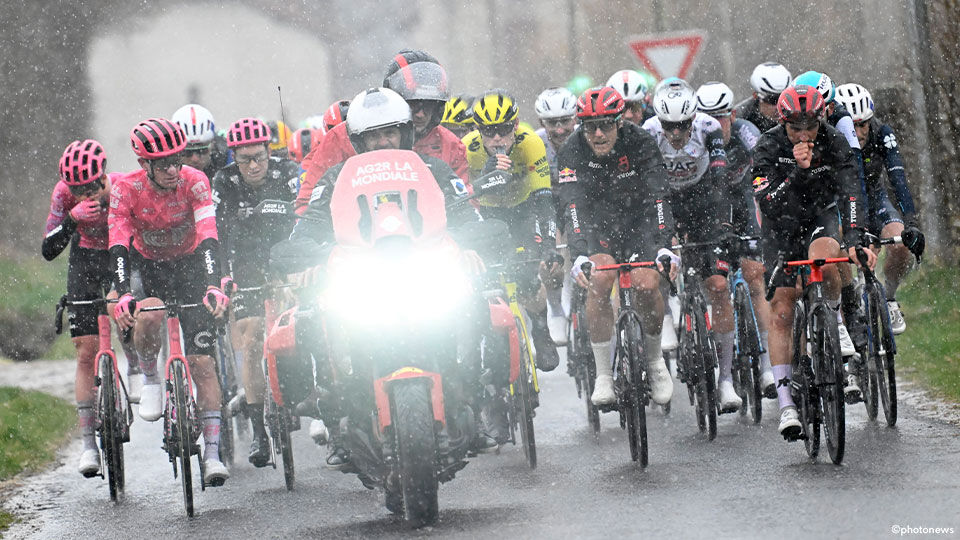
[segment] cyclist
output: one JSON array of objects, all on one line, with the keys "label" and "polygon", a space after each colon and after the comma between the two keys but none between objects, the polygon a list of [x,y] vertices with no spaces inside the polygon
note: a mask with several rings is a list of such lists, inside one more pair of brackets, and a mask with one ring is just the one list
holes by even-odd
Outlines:
[{"label": "cyclist", "polygon": [[228,153],[225,139],[217,135],[213,115],[208,109],[196,104],[188,104],[180,108],[171,116],[171,120],[179,125],[187,136],[187,146],[181,154],[184,164],[204,172],[210,179],[221,168],[227,164]]},{"label": "cyclist", "polygon": [[[575,258],[571,273],[578,285],[588,289],[586,309],[597,372],[595,390],[590,399],[596,406],[615,402],[610,358],[612,354],[613,312],[610,296],[615,275],[607,272],[596,273],[588,280],[581,270],[584,263],[603,265],[638,257],[642,260],[651,260],[668,253],[673,261],[678,259],[669,249],[674,231],[673,218],[667,198],[668,184],[662,156],[653,137],[636,124],[622,121],[625,104],[618,91],[608,87],[587,89],[577,102],[580,125],[558,151],[559,176],[557,190],[564,212],[563,216],[571,257]],[[656,403],[666,404],[672,396],[673,383],[661,354],[660,337],[664,300],[660,293],[660,276],[654,269],[638,268],[631,272],[643,325],[649,332],[645,337],[646,363],[652,398]]]},{"label": "cyclist", "polygon": [[288,158],[299,165],[315,144],[323,135],[323,131],[309,128],[300,128],[293,133],[289,142],[288,151]]},{"label": "cyclist", "polygon": [[[229,276],[222,279],[221,289],[257,287],[265,284],[270,247],[289,236],[292,223],[282,217],[256,214],[255,209],[264,200],[292,201],[295,196],[300,168],[292,161],[269,155],[270,130],[266,124],[256,118],[243,118],[233,123],[228,130],[228,143],[236,160],[214,176],[212,197],[216,206],[216,224],[224,261],[231,270],[235,287],[231,285]],[[233,336],[242,360],[242,374],[247,410],[253,426],[249,461],[256,467],[265,467],[269,460],[270,444],[264,425],[265,382],[260,360],[262,356],[264,332],[264,292],[237,292],[232,297]]]},{"label": "cyclist", "polygon": [[[471,182],[496,169],[508,173],[510,178],[500,193],[476,198],[484,219],[497,219],[509,224],[513,243],[535,258],[541,258],[540,271],[555,278],[544,280],[556,288],[561,265],[553,260],[556,253],[556,209],[551,188],[550,171],[544,143],[529,127],[519,122],[518,108],[513,97],[501,89],[487,91],[478,97],[474,105],[473,114],[478,129],[465,137]],[[526,308],[531,320],[531,335],[536,353],[536,366],[545,372],[555,369],[559,362],[559,356],[547,326],[546,304],[537,299],[542,285],[537,269],[532,269],[518,280],[519,302]]]},{"label": "cyclist", "polygon": [[[768,342],[780,409],[779,432],[787,438],[797,438],[802,431],[791,392],[792,325],[794,303],[800,293],[796,288],[797,280],[783,273],[771,275],[781,253],[787,259],[849,256],[856,260],[855,249],[861,238],[863,214],[855,160],[847,142],[838,131],[823,121],[825,102],[815,88],[805,85],[791,86],[782,92],[777,105],[781,125],[762,134],[755,148],[752,174],[756,200],[762,215],[762,247],[768,283],[776,289],[771,306],[772,316]],[[831,299],[840,300],[840,276],[835,264],[823,267],[824,288]],[[859,306],[842,302],[844,313]],[[876,263],[876,256],[868,250],[870,267]]]},{"label": "cyclist", "polygon": [[271,131],[271,139],[269,145],[270,155],[279,157],[284,159],[288,158],[288,145],[293,133],[291,129],[282,121],[270,121],[266,123]]},{"label": "cyclist", "polygon": [[[885,288],[893,333],[900,334],[906,330],[906,324],[895,296],[899,285],[911,268],[911,251],[918,256],[923,253],[925,242],[906,177],[896,135],[891,127],[878,121],[874,115],[874,103],[868,90],[859,84],[850,83],[837,87],[837,99],[850,113],[863,154],[867,199],[869,232],[882,238],[901,235],[904,243],[887,246],[888,255],[884,265]],[[883,177],[884,170],[897,200],[897,208],[892,204]]]},{"label": "cyclist", "polygon": [[[144,380],[139,413],[146,421],[155,421],[162,416],[162,389],[156,363],[161,344],[163,316],[160,312],[139,313],[139,307],[157,306],[165,302],[202,302],[207,310],[185,309],[181,317],[185,348],[193,380],[196,385],[204,439],[204,482],[211,485],[222,485],[230,474],[219,458],[220,404],[221,396],[212,358],[214,347],[214,317],[222,317],[230,300],[220,288],[222,276],[217,262],[219,250],[214,207],[208,180],[202,172],[182,164],[179,154],[186,146],[185,134],[178,125],[166,119],[151,118],[136,125],[131,132],[131,143],[141,169],[121,175],[112,186],[108,219],[110,255],[113,263],[115,285],[120,298],[114,309],[114,317],[121,330],[133,328],[133,340],[140,357]],[[130,273],[139,270],[146,299],[138,302],[131,291]]]},{"label": "cyclist", "polygon": [[[656,140],[664,161],[671,191],[670,202],[677,228],[677,236],[681,242],[716,242],[721,235],[721,223],[725,221],[726,193],[729,179],[721,124],[707,114],[697,113],[697,100],[693,88],[682,79],[670,78],[661,82],[654,91],[653,106],[656,116],[642,125]],[[722,412],[737,411],[743,402],[733,387],[731,371],[734,341],[733,312],[726,276],[729,266],[725,254],[711,247],[688,250],[683,254],[686,268],[695,271],[703,278],[704,292],[713,309],[712,327],[715,332],[719,359],[719,399]]]},{"label": "cyclist", "polygon": [[774,62],[765,62],[756,66],[751,75],[750,82],[753,92],[752,97],[743,101],[736,106],[737,116],[754,124],[762,133],[776,126],[778,122],[776,103],[780,93],[790,85],[792,80],[791,73],[781,64]]},{"label": "cyclist", "polygon": [[[437,157],[450,165],[460,178],[467,178],[468,172],[464,145],[453,133],[439,125],[442,115],[442,106],[447,98],[446,73],[433,56],[418,50],[403,50],[394,57],[388,66],[383,86],[394,90],[410,102],[411,110],[417,109],[413,116],[415,127],[413,150],[421,154]],[[295,204],[298,214],[303,212],[321,176],[332,166],[356,154],[345,125],[329,131],[305,159],[302,165],[305,171]]]},{"label": "cyclist", "polygon": [[558,173],[556,157],[557,151],[576,127],[576,96],[566,88],[558,87],[552,87],[544,90],[537,98],[535,104],[535,110],[540,122],[541,128],[535,132],[544,143],[547,159],[550,166],[551,182],[556,183]]},{"label": "cyclist", "polygon": [[330,105],[325,112],[323,116],[323,132],[325,133],[330,131],[335,127],[345,121],[349,107],[350,101],[346,100],[339,100]]},{"label": "cyclist", "polygon": [[648,107],[649,100],[648,95],[649,88],[647,84],[647,79],[635,70],[622,70],[615,73],[607,80],[606,85],[615,89],[620,93],[626,103],[626,107],[623,114],[624,119],[640,125],[655,115],[652,107]]},{"label": "cyclist", "polygon": [[[721,125],[727,162],[727,188],[726,192],[725,221],[731,225],[734,233],[741,236],[758,236],[760,231],[756,207],[749,175],[752,164],[752,152],[759,136],[758,128],[748,121],[737,118],[733,108],[734,98],[732,90],[723,82],[708,82],[697,89],[697,110],[714,118]],[[763,265],[760,261],[759,241],[752,241],[747,245],[738,244],[743,251],[730,255],[740,257],[744,278],[748,285],[757,320],[762,342],[767,342],[770,311],[769,304],[765,298],[765,285],[763,279]],[[761,386],[767,398],[776,398],[775,382],[770,368],[769,353],[765,351],[761,356]]]},{"label": "cyclist", "polygon": [[475,125],[472,115],[472,108],[474,100],[472,96],[466,94],[462,94],[449,98],[445,104],[441,125],[452,132],[455,136],[461,139],[474,129]]},{"label": "cyclist", "polygon": [[[342,163],[330,168],[317,185],[306,211],[291,233],[289,240],[277,244],[271,251],[271,266],[279,274],[310,274],[315,271],[307,269],[324,264],[334,242],[330,205],[334,184],[342,168]],[[351,142],[359,153],[384,149],[413,149],[414,130],[409,106],[403,98],[388,88],[375,88],[362,92],[352,100],[346,123]],[[462,182],[445,162],[436,158],[421,154],[421,158],[429,167],[447,200],[451,201],[462,194]],[[337,423],[332,430],[331,451],[326,461],[328,468],[343,469],[349,461],[349,457],[339,443],[336,431]],[[464,205],[460,211],[451,211],[448,215],[448,226],[452,228],[469,221],[478,221],[479,215],[468,205]],[[478,451],[496,450],[497,442],[488,437],[477,443]],[[483,268],[473,251],[466,255],[474,267]],[[316,358],[327,358],[326,352],[307,345]],[[345,405],[350,409],[353,395],[345,390],[343,397]],[[484,317],[475,317],[478,322]]]},{"label": "cyclist", "polygon": [[[86,300],[102,298],[110,288],[111,278],[107,248],[107,211],[111,184],[120,175],[106,172],[106,154],[99,141],[89,139],[70,143],[63,152],[59,164],[59,179],[53,191],[41,251],[44,258],[50,262],[70,246],[67,286],[67,297],[71,300]],[[96,395],[94,362],[98,347],[98,320],[99,308],[95,306],[69,306],[70,335],[76,349],[77,359],[75,393],[82,444],[78,465],[79,472],[87,478],[95,476],[100,472],[100,456],[95,437],[96,430],[95,405]],[[132,349],[127,354],[128,366],[136,366],[136,357]],[[132,373],[128,373],[128,379],[135,379]]]}]

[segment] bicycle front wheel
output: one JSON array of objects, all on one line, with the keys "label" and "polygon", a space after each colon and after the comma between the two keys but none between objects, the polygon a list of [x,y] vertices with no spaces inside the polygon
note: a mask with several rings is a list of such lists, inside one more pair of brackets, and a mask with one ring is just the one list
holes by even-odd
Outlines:
[{"label": "bicycle front wheel", "polygon": [[840,352],[838,327],[835,313],[824,304],[820,304],[811,315],[814,338],[813,358],[818,386],[820,390],[820,401],[827,448],[832,462],[838,465],[842,462],[845,446],[845,412],[843,359]]},{"label": "bicycle front wheel", "polygon": [[885,417],[888,426],[895,426],[897,419],[897,399],[895,365],[895,357],[896,347],[890,324],[888,308],[878,284],[872,284],[869,288],[867,294],[870,340],[870,354],[876,369],[877,388]]},{"label": "bicycle front wheel", "polygon": [[746,405],[749,404],[754,423],[759,424],[762,418],[762,400],[763,396],[760,381],[760,369],[759,332],[748,289],[745,284],[739,284],[734,295],[734,308],[735,312],[737,344],[737,353],[740,358],[739,367],[741,389],[739,391],[744,404],[741,410],[741,415],[746,413]]},{"label": "bicycle front wheel", "polygon": [[123,427],[121,423],[125,421],[122,405],[122,400],[119,389],[116,383],[114,361],[110,355],[104,354],[99,359],[100,411],[100,441],[105,463],[111,501],[117,502],[122,494],[124,483],[123,452]]},{"label": "bicycle front wheel", "polygon": [[643,331],[638,316],[626,316],[621,320],[619,336],[621,343],[620,371],[619,376],[622,393],[619,397],[625,414],[630,452],[632,461],[639,461],[641,466],[645,468],[648,463],[648,441],[646,425],[646,412],[647,392],[644,371]]},{"label": "bicycle front wheel", "polygon": [[534,415],[534,389],[530,371],[531,367],[529,348],[529,337],[518,319],[517,324],[520,340],[520,372],[514,384],[514,393],[513,398],[515,403],[516,419],[519,424],[521,440],[525,456],[531,469],[535,469],[537,465],[537,455],[533,421]]},{"label": "bicycle front wheel", "polygon": [[717,431],[717,416],[718,412],[717,399],[717,383],[714,369],[718,364],[717,349],[711,334],[707,328],[705,315],[703,311],[697,310],[697,326],[696,330],[698,345],[698,355],[701,360],[701,373],[700,398],[703,402],[702,410],[706,418],[707,436],[710,441],[715,439]]},{"label": "bicycle front wheel", "polygon": [[180,473],[185,509],[188,516],[193,518],[194,514],[191,457],[191,451],[193,444],[192,435],[193,431],[188,390],[189,381],[186,376],[185,366],[181,360],[173,360],[172,365],[172,380],[174,431],[174,443],[176,455],[180,466]]},{"label": "bicycle front wheel", "polygon": [[569,351],[573,358],[575,374],[578,387],[585,402],[588,424],[596,435],[600,430],[599,409],[592,403],[591,399],[595,384],[596,372],[592,351],[586,326],[586,313],[582,302],[577,302],[577,305],[571,316],[571,331]]},{"label": "bicycle front wheel", "polygon": [[285,485],[287,490],[293,490],[294,486],[295,476],[294,458],[293,453],[291,437],[292,420],[290,411],[283,407],[278,407],[279,442],[283,466]]}]

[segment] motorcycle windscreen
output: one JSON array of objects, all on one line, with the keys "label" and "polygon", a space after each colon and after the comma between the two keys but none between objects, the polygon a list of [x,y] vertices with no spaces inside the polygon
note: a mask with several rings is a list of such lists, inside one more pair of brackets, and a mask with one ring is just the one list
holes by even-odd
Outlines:
[{"label": "motorcycle windscreen", "polygon": [[408,237],[416,242],[436,240],[446,233],[446,215],[444,195],[429,168],[416,153],[408,150],[378,150],[353,156],[346,161],[335,183],[331,201],[332,219],[336,242],[342,246],[371,247],[380,239],[392,236]]}]

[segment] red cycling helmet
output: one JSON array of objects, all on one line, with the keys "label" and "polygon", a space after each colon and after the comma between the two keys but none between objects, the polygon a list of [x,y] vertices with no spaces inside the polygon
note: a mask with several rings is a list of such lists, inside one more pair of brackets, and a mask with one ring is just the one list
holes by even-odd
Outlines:
[{"label": "red cycling helmet", "polygon": [[187,143],[185,133],[179,125],[163,118],[151,118],[136,125],[131,132],[131,144],[136,155],[143,159],[153,160],[177,154],[185,148]]},{"label": "red cycling helmet", "polygon": [[349,100],[340,100],[330,105],[330,106],[323,115],[323,123],[325,131],[330,131],[336,126],[345,121],[350,102]]},{"label": "red cycling helmet", "polygon": [[323,135],[319,130],[315,130],[308,128],[301,128],[294,132],[289,142],[288,149],[288,154],[293,161],[300,163],[306,155],[308,155],[314,145]]},{"label": "red cycling helmet", "polygon": [[88,139],[83,141],[74,141],[67,146],[59,162],[59,171],[61,180],[69,186],[82,186],[99,178],[105,173],[106,157],[105,152],[101,144],[97,140]]},{"label": "red cycling helmet", "polygon": [[271,138],[271,131],[267,124],[260,120],[255,118],[243,118],[233,123],[228,130],[227,139],[227,146],[231,148],[260,143],[270,144]]},{"label": "red cycling helmet", "polygon": [[819,119],[823,114],[826,104],[821,94],[814,87],[807,85],[789,86],[782,91],[777,102],[777,111],[781,122],[795,122],[810,119]]},{"label": "red cycling helmet", "polygon": [[582,94],[577,103],[577,117],[582,119],[597,118],[620,115],[625,108],[625,102],[622,96],[616,89],[609,87],[595,87],[587,90]]}]

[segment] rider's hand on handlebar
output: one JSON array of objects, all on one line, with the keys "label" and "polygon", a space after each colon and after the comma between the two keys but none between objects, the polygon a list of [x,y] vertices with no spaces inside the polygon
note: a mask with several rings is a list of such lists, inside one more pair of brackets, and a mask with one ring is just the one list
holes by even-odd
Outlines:
[{"label": "rider's hand on handlebar", "polygon": [[225,313],[229,304],[229,298],[220,288],[213,286],[208,286],[203,298],[203,304],[216,319],[222,317]]},{"label": "rider's hand on handlebar", "polygon": [[917,227],[908,225],[901,234],[903,245],[905,246],[919,259],[923,253],[925,248],[925,239],[924,235]]},{"label": "rider's hand on handlebar", "polygon": [[463,250],[461,253],[461,262],[464,266],[465,269],[468,274],[477,276],[482,275],[487,271],[481,257],[475,250]]},{"label": "rider's hand on handlebar", "polygon": [[130,293],[125,293],[118,301],[114,308],[114,318],[120,330],[124,331],[133,327],[135,323],[135,318],[139,311],[139,305],[134,296]]},{"label": "rider's hand on handlebar", "polygon": [[563,257],[553,249],[549,249],[544,254],[539,266],[539,276],[541,280],[548,289],[557,289],[562,287],[563,279]]},{"label": "rider's hand on handlebar", "polygon": [[593,263],[587,256],[580,255],[575,260],[571,269],[571,276],[581,288],[587,288],[589,284],[589,279],[584,272],[584,267],[589,268],[593,267]]},{"label": "rider's hand on handlebar", "polygon": [[236,293],[238,288],[236,284],[230,276],[224,276],[221,280],[220,284],[220,288],[224,293],[228,295],[232,295]]},{"label": "rider's hand on handlebar", "polygon": [[676,279],[679,269],[680,257],[670,250],[661,247],[657,254],[657,266],[659,271],[664,272],[665,270],[662,263],[658,260],[663,256],[666,255],[670,257],[671,262],[669,272],[669,277],[671,281]]},{"label": "rider's hand on handlebar", "polygon": [[[873,270],[875,268],[877,261],[877,255],[870,248],[862,248],[867,257],[867,262],[869,269]],[[852,246],[847,249],[847,252],[851,260],[859,266],[862,266],[858,258],[857,253],[858,246]]]}]

